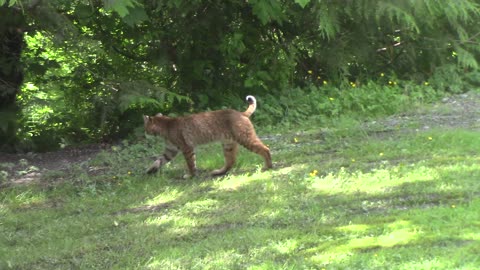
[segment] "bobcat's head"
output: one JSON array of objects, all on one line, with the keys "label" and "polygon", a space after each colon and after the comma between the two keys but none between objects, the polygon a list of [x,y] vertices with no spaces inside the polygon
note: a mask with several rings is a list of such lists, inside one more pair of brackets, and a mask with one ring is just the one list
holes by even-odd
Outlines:
[{"label": "bobcat's head", "polygon": [[163,116],[161,115],[163,114],[159,113],[154,116],[155,117],[144,115],[143,114],[144,124],[144,128],[146,133],[152,135],[158,133],[158,123],[155,123],[157,122],[153,120],[157,117]]}]

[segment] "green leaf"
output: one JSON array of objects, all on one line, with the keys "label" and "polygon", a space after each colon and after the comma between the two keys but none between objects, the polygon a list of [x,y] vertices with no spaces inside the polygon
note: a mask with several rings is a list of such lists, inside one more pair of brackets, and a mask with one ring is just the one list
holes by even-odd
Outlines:
[{"label": "green leaf", "polygon": [[257,17],[261,22],[264,25],[272,21],[282,22],[284,16],[282,13],[281,4],[275,0],[253,0],[249,3],[252,5],[252,11]]},{"label": "green leaf", "polygon": [[0,6],[2,6],[7,3],[8,7],[11,7],[16,4],[17,0],[0,0]]},{"label": "green leaf", "polygon": [[295,2],[301,6],[302,8],[306,8],[304,7],[311,1],[309,0],[295,0]]},{"label": "green leaf", "polygon": [[129,7],[133,8],[138,4],[136,0],[124,0],[120,1],[116,0],[104,0],[104,5],[107,10],[110,10],[115,12],[119,14],[122,18],[129,14]]},{"label": "green leaf", "polygon": [[91,16],[93,12],[94,12],[92,7],[88,5],[80,3],[80,4],[75,7],[75,15],[76,13],[79,18],[87,18]]},{"label": "green leaf", "polygon": [[130,26],[132,26],[138,23],[140,23],[144,21],[147,21],[149,18],[143,6],[138,5],[132,8],[129,8],[129,12],[124,18],[123,16],[123,21]]}]

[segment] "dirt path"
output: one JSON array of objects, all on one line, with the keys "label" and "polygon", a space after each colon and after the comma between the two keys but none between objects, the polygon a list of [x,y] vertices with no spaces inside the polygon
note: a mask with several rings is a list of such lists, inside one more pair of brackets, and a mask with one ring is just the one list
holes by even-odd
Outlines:
[{"label": "dirt path", "polygon": [[[403,131],[426,130],[433,128],[460,128],[472,130],[480,130],[480,93],[472,92],[453,96],[444,99],[440,102],[423,108],[392,116],[379,120],[365,123],[365,128],[387,131]],[[98,153],[109,146],[96,144],[80,147],[71,147],[58,151],[45,153],[15,154],[8,154],[0,153],[0,188],[8,185],[28,183],[40,179],[41,175],[48,171],[68,169],[73,164],[87,161],[93,157]]]},{"label": "dirt path", "polygon": [[426,130],[433,128],[443,128],[448,129],[461,128],[471,130],[480,130],[480,93],[472,92],[453,96],[447,98],[443,98],[441,102],[408,112],[402,114],[394,115],[378,121],[366,123],[367,127],[373,125],[383,126],[387,130],[393,129],[398,130],[407,130],[412,128]]},{"label": "dirt path", "polygon": [[[39,180],[43,173],[49,171],[62,170],[67,169],[74,164],[87,161],[93,157],[98,153],[107,147],[106,145],[94,144],[80,147],[68,147],[58,151],[42,153],[10,154],[0,153],[0,174],[3,170],[3,176],[0,175],[0,188],[12,184],[23,184],[38,180]],[[6,181],[1,181],[4,175],[6,174]]]}]

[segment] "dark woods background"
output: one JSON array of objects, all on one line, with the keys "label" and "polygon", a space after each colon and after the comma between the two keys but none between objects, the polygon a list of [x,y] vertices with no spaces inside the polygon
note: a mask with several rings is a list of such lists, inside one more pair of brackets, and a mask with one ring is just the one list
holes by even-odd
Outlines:
[{"label": "dark woods background", "polygon": [[0,0],[0,149],[4,151],[43,151],[81,142],[109,141],[141,133],[141,114],[167,113],[176,114],[226,107],[245,109],[244,98],[247,94],[256,95],[261,105],[254,121],[266,126],[280,123],[295,123],[312,116],[328,118],[349,112],[359,112],[369,116],[393,112],[401,107],[395,101],[407,96],[423,100],[443,94],[466,91],[480,82],[478,67],[480,47],[480,0],[439,1],[435,0],[344,0],[230,0],[191,1],[183,0],[90,0],[12,1]]}]

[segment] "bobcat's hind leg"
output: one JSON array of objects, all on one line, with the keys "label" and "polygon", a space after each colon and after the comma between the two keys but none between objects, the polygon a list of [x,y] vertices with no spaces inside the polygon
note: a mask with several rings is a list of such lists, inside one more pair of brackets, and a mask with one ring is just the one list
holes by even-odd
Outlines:
[{"label": "bobcat's hind leg", "polygon": [[196,165],[196,161],[194,149],[193,147],[189,147],[182,149],[182,152],[186,161],[189,172],[189,174],[184,175],[183,179],[184,178],[189,178],[195,176],[197,171]]},{"label": "bobcat's hind leg", "polygon": [[264,164],[263,170],[267,170],[272,168],[273,167],[269,148],[263,144],[261,140],[257,137],[252,137],[254,136],[250,137],[250,140],[245,141],[241,141],[240,144],[249,150],[263,157],[265,161],[265,166]]},{"label": "bobcat's hind leg", "polygon": [[238,151],[238,145],[236,142],[232,141],[226,141],[224,142],[223,143],[223,150],[224,154],[225,164],[222,168],[212,171],[211,174],[215,176],[222,175],[229,171],[232,167],[234,164],[236,160],[236,156]]}]

